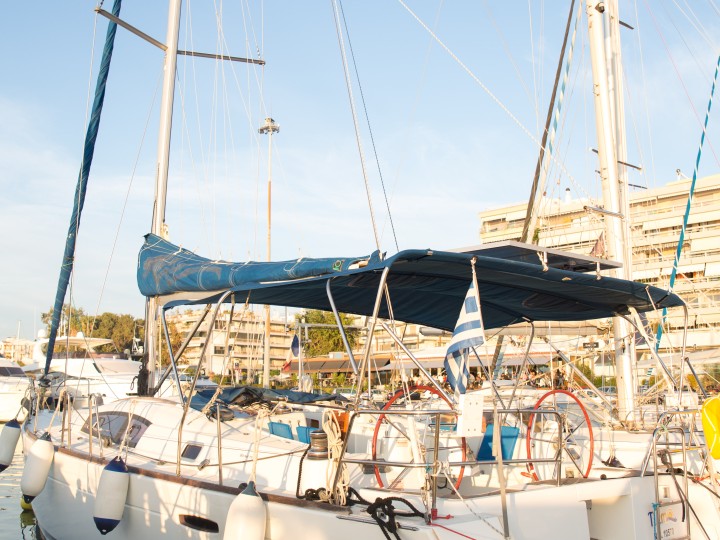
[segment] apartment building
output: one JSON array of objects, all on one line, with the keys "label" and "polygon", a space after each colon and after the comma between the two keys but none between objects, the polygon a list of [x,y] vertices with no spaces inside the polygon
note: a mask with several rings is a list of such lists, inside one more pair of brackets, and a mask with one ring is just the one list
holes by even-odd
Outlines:
[{"label": "apartment building", "polygon": [[0,353],[6,358],[13,361],[21,363],[29,362],[32,357],[34,345],[34,341],[30,340],[9,337],[0,341]]},{"label": "apartment building", "polygon": [[[209,341],[205,354],[204,368],[207,374],[222,374],[234,382],[257,381],[263,370],[265,320],[264,311],[236,310],[230,319],[230,308],[222,308],[211,329],[209,323],[209,316],[201,324],[180,360],[181,364],[197,365],[205,344]],[[270,325],[270,352],[271,370],[279,370],[287,360],[293,335],[285,318],[272,313]],[[195,326],[204,311],[195,309],[182,309],[168,316],[168,322],[185,338]]]},{"label": "apartment building", "polygon": [[[674,288],[689,306],[689,326],[688,347],[701,349],[720,347],[720,174],[697,179]],[[672,269],[687,203],[691,180],[683,177],[662,187],[643,190],[637,189],[630,194],[630,225],[632,241],[632,275],[634,280],[669,289]],[[603,215],[593,209],[598,203],[587,199],[573,198],[568,190],[564,199],[545,198],[541,203],[535,241],[538,245],[589,255],[604,256]],[[483,243],[520,239],[527,203],[514,205],[480,212],[480,238]],[[680,329],[683,325],[683,313],[676,309],[669,317],[670,343],[677,348],[681,343]]]}]

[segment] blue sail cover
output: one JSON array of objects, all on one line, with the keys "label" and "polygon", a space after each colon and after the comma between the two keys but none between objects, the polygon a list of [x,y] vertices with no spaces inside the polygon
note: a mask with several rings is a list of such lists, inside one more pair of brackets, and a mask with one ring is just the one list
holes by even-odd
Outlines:
[{"label": "blue sail cover", "polygon": [[141,293],[147,297],[170,294],[180,291],[185,292],[193,292],[225,290],[252,283],[278,282],[332,274],[346,270],[354,264],[379,258],[379,253],[359,258],[327,258],[319,259],[303,258],[295,260],[272,262],[231,262],[211,260],[179,247],[153,234],[147,234],[140,255],[137,276],[138,283]]},{"label": "blue sail cover", "polygon": [[[97,80],[93,105],[90,119],[87,128],[81,168],[76,185],[74,200],[74,205],[67,234],[65,247],[53,309],[44,372],[44,378],[48,375],[66,295],[74,264],[75,247],[80,224],[95,147],[100,124],[108,77],[113,53],[117,24],[111,21],[108,25],[103,53]],[[114,17],[119,17],[121,6],[121,0],[115,0],[112,11]]]},{"label": "blue sail cover", "polygon": [[627,313],[630,306],[641,312],[683,305],[683,301],[675,294],[646,284],[553,268],[544,270],[541,265],[473,254],[427,250],[405,250],[382,260],[377,252],[368,258],[309,259],[277,263],[237,263],[213,262],[149,234],[140,253],[138,275],[140,290],[147,296],[157,296],[166,308],[187,304],[215,303],[227,291],[233,292],[237,301],[307,309],[332,310],[328,289],[339,312],[363,315],[373,315],[378,288],[385,270],[389,270],[386,283],[388,295],[384,295],[378,313],[381,318],[398,320],[452,331],[472,280],[471,262],[474,258],[483,322],[486,330],[525,321],[579,321],[610,317]]}]

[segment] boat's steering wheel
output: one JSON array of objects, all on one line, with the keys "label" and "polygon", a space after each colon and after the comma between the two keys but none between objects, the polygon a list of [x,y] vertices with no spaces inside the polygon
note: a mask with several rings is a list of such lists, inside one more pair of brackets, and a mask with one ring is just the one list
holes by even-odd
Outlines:
[{"label": "boat's steering wheel", "polygon": [[[591,470],[594,453],[594,441],[593,430],[587,410],[578,397],[571,392],[559,388],[543,394],[534,406],[533,411],[543,409],[557,409],[557,396],[565,396],[567,406],[561,411],[559,416],[551,414],[531,413],[528,422],[526,437],[526,444],[528,460],[527,469],[531,478],[536,481],[555,477],[558,472],[555,462],[533,463],[533,459],[546,458],[561,459],[561,463],[571,464],[583,477],[587,478]],[[578,432],[584,430],[582,438],[577,437]],[[558,449],[558,438],[561,444]],[[561,429],[560,436],[557,430]]]},{"label": "boat's steering wheel", "polygon": [[[401,397],[409,398],[415,392],[423,392],[427,391],[441,398],[448,406],[452,407],[452,403],[441,393],[435,387],[420,385],[418,386],[409,386],[407,395],[403,389],[398,390],[388,401],[381,410],[389,410]],[[397,427],[388,417],[390,415],[381,414],[376,423],[372,439],[372,460],[377,460],[377,442],[382,424],[388,424],[393,427],[396,431],[407,439],[410,440],[407,434]],[[464,467],[460,466],[457,476],[452,480],[456,490],[459,489],[464,473]],[[384,483],[382,479],[378,465],[374,465],[374,473],[379,487],[384,487]],[[466,442],[465,437],[460,437],[461,451],[461,457],[462,461],[466,461]],[[435,454],[435,461],[439,461],[437,456],[441,450],[448,451],[452,448],[441,448]],[[440,426],[435,426],[437,430]]]}]

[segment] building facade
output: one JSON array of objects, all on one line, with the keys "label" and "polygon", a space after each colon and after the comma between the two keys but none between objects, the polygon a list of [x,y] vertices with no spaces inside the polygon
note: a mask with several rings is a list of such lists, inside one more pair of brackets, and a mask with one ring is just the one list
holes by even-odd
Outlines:
[{"label": "building facade", "polygon": [[[263,370],[265,323],[264,313],[250,310],[236,310],[231,316],[229,308],[222,308],[211,329],[209,323],[209,316],[201,324],[179,361],[180,364],[197,365],[206,342],[209,342],[205,352],[203,367],[208,375],[224,375],[226,383],[258,382]],[[281,318],[272,315],[270,325],[270,352],[271,370],[280,370],[287,361],[293,336],[292,324]],[[195,326],[204,311],[195,309],[182,309],[168,316],[168,323],[173,325],[184,340]]]},{"label": "building facade", "polygon": [[22,365],[27,362],[31,361],[33,353],[34,341],[9,337],[1,341],[0,342],[0,353],[6,358]]},{"label": "building facade", "polygon": [[[685,300],[689,309],[689,324],[688,347],[700,349],[720,347],[720,175],[713,175],[697,180],[673,291]],[[632,241],[632,276],[634,280],[664,288],[668,288],[690,190],[691,179],[679,179],[662,187],[636,191],[630,194],[630,226]],[[603,216],[592,210],[595,203],[586,199],[573,199],[566,195],[565,199],[544,199],[540,207],[538,226],[534,233],[535,243],[544,246],[589,255],[604,256]],[[484,211],[479,214],[481,239],[483,243],[505,240],[518,240],[521,235],[527,203]],[[669,314],[670,344],[680,347],[684,315],[680,309]]]}]

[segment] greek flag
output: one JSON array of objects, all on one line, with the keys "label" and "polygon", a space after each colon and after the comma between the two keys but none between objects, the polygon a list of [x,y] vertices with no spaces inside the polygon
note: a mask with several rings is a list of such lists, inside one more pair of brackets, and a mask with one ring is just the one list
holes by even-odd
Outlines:
[{"label": "greek flag", "polygon": [[455,400],[459,401],[460,395],[465,393],[466,389],[469,371],[469,348],[483,344],[485,340],[483,324],[473,279],[469,288],[462,306],[451,341],[448,347],[444,364],[448,381],[455,394]]}]

